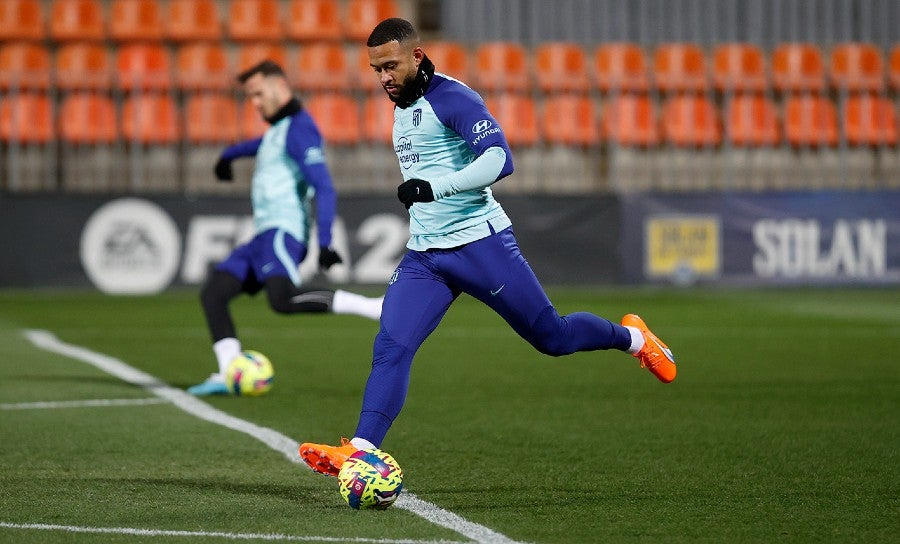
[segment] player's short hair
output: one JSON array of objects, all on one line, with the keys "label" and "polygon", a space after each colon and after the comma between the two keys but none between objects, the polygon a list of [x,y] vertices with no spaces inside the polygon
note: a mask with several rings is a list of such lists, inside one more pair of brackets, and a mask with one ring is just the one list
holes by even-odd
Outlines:
[{"label": "player's short hair", "polygon": [[401,18],[389,18],[380,22],[373,30],[368,38],[367,43],[367,47],[376,47],[394,41],[401,43],[410,40],[418,40],[418,33],[410,22]]},{"label": "player's short hair", "polygon": [[249,68],[238,75],[237,79],[240,83],[244,83],[253,76],[257,74],[261,74],[266,77],[271,76],[278,76],[286,79],[286,74],[280,65],[274,61],[267,59]]}]

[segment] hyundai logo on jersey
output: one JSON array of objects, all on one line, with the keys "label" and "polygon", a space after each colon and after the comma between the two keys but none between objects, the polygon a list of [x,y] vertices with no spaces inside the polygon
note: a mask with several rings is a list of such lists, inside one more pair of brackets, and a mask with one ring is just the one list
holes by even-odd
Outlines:
[{"label": "hyundai logo on jersey", "polygon": [[486,118],[475,123],[472,128],[472,132],[476,134],[483,132],[488,129],[492,126],[492,122]]}]

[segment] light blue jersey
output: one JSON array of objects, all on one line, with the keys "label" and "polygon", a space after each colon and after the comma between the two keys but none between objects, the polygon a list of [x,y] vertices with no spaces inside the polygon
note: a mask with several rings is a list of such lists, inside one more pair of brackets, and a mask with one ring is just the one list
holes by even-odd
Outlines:
[{"label": "light blue jersey", "polygon": [[462,83],[437,72],[423,96],[406,108],[394,107],[393,143],[404,180],[421,179],[431,182],[436,201],[424,203],[417,202],[410,209],[410,239],[406,247],[419,251],[435,248],[451,248],[479,240],[508,227],[511,223],[500,204],[493,197],[490,185],[513,171],[511,154],[502,130],[477,93]]}]

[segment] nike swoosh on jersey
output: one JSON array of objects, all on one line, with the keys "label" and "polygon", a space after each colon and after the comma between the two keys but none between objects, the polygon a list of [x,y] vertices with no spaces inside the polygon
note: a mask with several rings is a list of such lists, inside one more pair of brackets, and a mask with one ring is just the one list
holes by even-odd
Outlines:
[{"label": "nike swoosh on jersey", "polygon": [[505,287],[505,283],[495,290],[491,290],[490,292],[491,296],[495,296],[499,294],[503,289]]}]

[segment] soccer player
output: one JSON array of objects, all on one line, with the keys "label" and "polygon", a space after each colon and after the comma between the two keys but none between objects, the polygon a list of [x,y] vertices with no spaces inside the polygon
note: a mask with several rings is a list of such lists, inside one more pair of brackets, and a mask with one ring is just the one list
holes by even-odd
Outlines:
[{"label": "soccer player", "polygon": [[[331,245],[331,230],[336,208],[336,196],[325,160],[322,138],[313,120],[292,93],[282,68],[268,59],[237,76],[251,102],[270,125],[263,137],[235,144],[225,149],[215,168],[217,179],[224,181],[233,180],[232,161],[240,157],[256,156],[251,191],[255,236],[247,243],[238,247],[212,271],[201,292],[201,303],[212,339],[218,370],[203,382],[188,389],[189,393],[200,396],[228,393],[224,378],[228,365],[242,350],[229,309],[229,302],[241,293],[253,295],[264,289],[271,309],[282,314],[328,312],[359,315],[378,321],[381,312],[382,298],[370,298],[341,290],[301,289],[298,267],[306,255],[311,221],[317,222],[320,268],[325,270],[343,261]],[[317,213],[312,217],[312,199]]]},{"label": "soccer player", "polygon": [[673,353],[647,327],[639,316],[630,313],[618,324],[584,311],[560,317],[520,251],[507,215],[493,196],[489,186],[513,172],[511,154],[505,136],[479,95],[463,83],[437,72],[420,46],[416,31],[408,21],[392,17],[377,24],[367,41],[369,61],[389,98],[394,102],[393,140],[404,181],[398,186],[398,197],[410,213],[410,235],[408,250],[393,275],[385,295],[380,330],[375,339],[372,368],[365,389],[360,417],[353,439],[336,446],[304,442],[298,452],[312,470],[336,476],[344,460],[356,450],[379,447],[405,401],[413,358],[425,338],[434,330],[453,301],[463,292],[475,297],[501,315],[518,334],[541,352],[556,357],[580,351],[615,349],[631,353],[662,382],[671,382],[677,374]]}]

